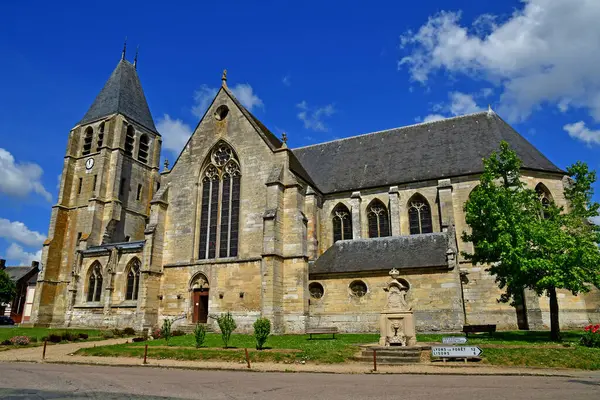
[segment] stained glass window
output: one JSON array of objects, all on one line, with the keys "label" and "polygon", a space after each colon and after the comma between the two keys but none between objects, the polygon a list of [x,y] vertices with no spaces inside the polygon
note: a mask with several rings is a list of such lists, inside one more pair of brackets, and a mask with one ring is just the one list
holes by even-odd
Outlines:
[{"label": "stained glass window", "polygon": [[376,199],[371,202],[367,208],[368,227],[369,233],[369,237],[373,238],[378,237],[383,237],[390,236],[390,232],[389,219],[388,211],[385,205],[380,201]]},{"label": "stained glass window", "polygon": [[410,234],[420,234],[433,233],[432,224],[431,210],[425,198],[419,194],[415,194],[409,201],[409,207],[408,211],[409,217]]},{"label": "stained glass window", "polygon": [[333,230],[334,242],[337,242],[339,240],[349,240],[353,238],[352,229],[352,217],[349,210],[346,206],[342,204],[338,204],[333,211]]}]

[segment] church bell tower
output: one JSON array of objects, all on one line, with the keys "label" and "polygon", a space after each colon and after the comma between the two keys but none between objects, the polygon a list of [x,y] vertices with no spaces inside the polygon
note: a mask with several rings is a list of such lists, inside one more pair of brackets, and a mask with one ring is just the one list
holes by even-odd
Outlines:
[{"label": "church bell tower", "polygon": [[81,120],[69,133],[57,203],[52,209],[48,238],[44,244],[42,252],[42,271],[39,276],[35,296],[32,321],[35,325],[64,325],[71,290],[75,290],[73,281],[80,251],[104,244],[143,240],[152,197],[159,185],[159,161],[161,145],[161,138],[156,128],[137,74],[137,53],[133,64],[125,59],[125,47],[121,59],[91,106]]}]

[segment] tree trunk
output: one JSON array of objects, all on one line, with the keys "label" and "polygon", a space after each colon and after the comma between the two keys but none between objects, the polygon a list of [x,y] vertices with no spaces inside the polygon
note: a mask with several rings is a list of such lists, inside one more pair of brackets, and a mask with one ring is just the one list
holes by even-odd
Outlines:
[{"label": "tree trunk", "polygon": [[550,309],[551,331],[551,340],[555,341],[559,341],[560,339],[559,313],[559,308],[556,291],[556,288],[553,287],[547,290],[550,298],[549,303]]}]

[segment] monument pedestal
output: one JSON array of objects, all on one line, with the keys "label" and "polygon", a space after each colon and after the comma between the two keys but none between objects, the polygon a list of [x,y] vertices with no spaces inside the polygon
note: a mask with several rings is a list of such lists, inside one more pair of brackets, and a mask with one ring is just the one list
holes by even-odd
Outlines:
[{"label": "monument pedestal", "polygon": [[380,315],[380,336],[379,345],[384,346],[412,346],[416,345],[416,336],[413,311],[384,310]]},{"label": "monument pedestal", "polygon": [[416,346],[416,336],[414,316],[412,309],[406,301],[406,295],[409,289],[407,281],[405,285],[398,280],[399,274],[398,270],[392,269],[390,272],[391,279],[384,290],[388,293],[388,300],[383,310],[380,315],[380,336],[379,345],[384,346]]}]

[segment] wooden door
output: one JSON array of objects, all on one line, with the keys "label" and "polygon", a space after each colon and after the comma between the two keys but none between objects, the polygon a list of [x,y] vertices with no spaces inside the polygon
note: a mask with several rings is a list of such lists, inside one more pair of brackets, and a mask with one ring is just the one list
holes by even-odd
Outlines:
[{"label": "wooden door", "polygon": [[208,313],[209,308],[208,305],[208,290],[195,290],[193,293],[193,323],[207,323]]}]

